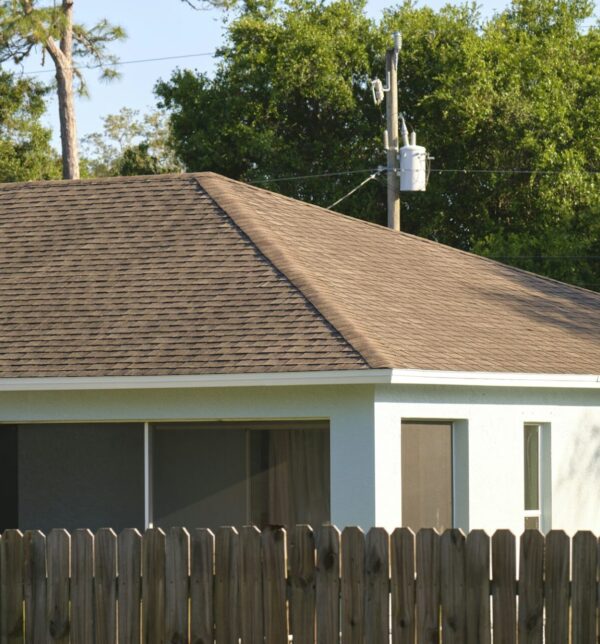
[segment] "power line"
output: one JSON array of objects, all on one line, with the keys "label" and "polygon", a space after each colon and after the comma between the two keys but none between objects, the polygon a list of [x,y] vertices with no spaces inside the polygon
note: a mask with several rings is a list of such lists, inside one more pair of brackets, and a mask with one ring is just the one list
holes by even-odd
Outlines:
[{"label": "power line", "polygon": [[482,174],[540,174],[547,175],[570,174],[600,174],[600,170],[581,170],[577,171],[573,170],[538,170],[516,169],[460,169],[432,168],[429,172],[444,173]]},{"label": "power line", "polygon": [[[216,52],[200,52],[202,53],[186,54],[142,59],[138,59],[114,62],[112,65],[117,66],[164,61],[170,60],[185,59],[197,57],[214,56]],[[55,69],[39,69],[41,70],[27,71],[22,72],[23,75],[30,75],[54,73]],[[82,65],[77,68],[79,69],[89,69],[89,70],[102,68],[104,65],[95,64],[93,65]]]},{"label": "power line", "polygon": [[322,178],[371,172],[378,172],[380,168],[365,168],[367,169],[352,170],[317,174],[297,175],[293,175],[280,177],[276,177],[268,179],[246,182],[252,185],[264,184],[274,182],[300,180],[314,178]]},{"label": "power line", "polygon": [[364,180],[357,186],[351,190],[342,197],[337,200],[325,209],[331,209],[353,194],[367,183],[377,177],[380,171],[376,171]]},{"label": "power line", "polygon": [[[596,175],[600,174],[600,170],[583,170],[579,171],[569,170],[537,170],[515,169],[455,169],[437,168],[431,170],[431,172],[444,173],[483,174],[541,174],[548,175],[571,174],[587,174]],[[248,183],[253,185],[264,184],[273,182],[301,180],[315,178],[323,178],[355,174],[367,172],[380,172],[387,168],[379,166],[378,168],[365,168],[356,170],[322,173],[317,174],[291,175],[279,177],[274,177],[262,180],[250,181]]]}]

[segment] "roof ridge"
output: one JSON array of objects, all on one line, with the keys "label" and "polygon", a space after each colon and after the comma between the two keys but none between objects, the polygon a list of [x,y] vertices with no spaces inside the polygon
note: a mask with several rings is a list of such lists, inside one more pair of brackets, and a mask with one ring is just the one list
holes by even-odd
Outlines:
[{"label": "roof ridge", "polygon": [[221,190],[217,183],[223,178],[213,173],[196,173],[196,179],[199,185],[252,241],[260,251],[302,294],[315,308],[324,319],[331,324],[348,344],[362,357],[370,368],[385,368],[390,366],[392,361],[373,344],[340,309],[325,296],[300,266],[283,253],[270,241],[268,233],[251,215],[237,196]]},{"label": "roof ridge", "polygon": [[476,261],[481,261],[503,267],[509,270],[524,274],[534,278],[568,288],[576,289],[594,297],[600,299],[600,293],[584,287],[565,282],[499,261],[495,259],[437,241],[406,232],[393,230],[382,225],[328,209],[318,205],[303,201],[253,185],[247,182],[237,180],[212,172],[192,173],[197,177],[205,176],[223,180],[235,185],[240,185],[258,192],[266,192],[296,205],[300,203],[311,208],[321,210],[325,214],[352,222],[359,225],[375,228],[383,234],[394,235],[407,238],[424,244],[431,245],[448,252],[460,254]]}]

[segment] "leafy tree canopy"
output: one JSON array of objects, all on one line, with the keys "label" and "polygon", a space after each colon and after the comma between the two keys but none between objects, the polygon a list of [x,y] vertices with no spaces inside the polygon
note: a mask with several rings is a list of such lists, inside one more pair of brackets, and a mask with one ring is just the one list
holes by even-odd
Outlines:
[{"label": "leafy tree canopy", "polygon": [[[155,88],[161,105],[171,114],[171,146],[189,170],[212,170],[326,206],[354,187],[368,173],[288,180],[276,178],[372,169],[386,162],[380,137],[386,121],[384,111],[372,103],[368,79],[384,75],[384,55],[395,29],[404,33],[399,66],[400,108],[436,160],[427,192],[402,195],[402,229],[572,282],[600,290],[600,174],[600,139],[597,125],[600,121],[600,29],[583,25],[594,12],[589,0],[515,0],[502,12],[484,22],[474,5],[448,6],[439,11],[417,7],[408,1],[385,12],[379,23],[366,17],[361,0],[288,0],[282,4],[267,0],[248,0],[230,24],[214,77],[182,69]],[[385,220],[385,186],[374,181],[340,204],[338,210],[384,224]]]},{"label": "leafy tree canopy", "polygon": [[143,115],[137,110],[122,108],[118,113],[104,117],[102,131],[84,136],[82,142],[84,171],[87,176],[108,176],[164,173],[181,171],[183,167],[167,144],[169,129],[166,114],[156,111]]},{"label": "leafy tree canopy", "polygon": [[41,179],[56,178],[60,177],[60,160],[50,144],[51,132],[41,125],[40,119],[44,112],[44,94],[46,90],[40,85],[26,79],[15,79],[10,73],[0,70],[0,182],[23,181]]}]

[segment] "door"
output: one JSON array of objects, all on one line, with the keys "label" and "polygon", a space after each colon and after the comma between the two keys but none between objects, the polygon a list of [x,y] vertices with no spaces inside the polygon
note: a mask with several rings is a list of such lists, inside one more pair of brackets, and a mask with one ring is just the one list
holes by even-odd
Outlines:
[{"label": "door", "polygon": [[402,524],[416,531],[422,528],[436,528],[439,532],[452,527],[453,508],[452,503],[452,422],[428,422],[404,421],[402,425],[401,443],[402,483]]}]

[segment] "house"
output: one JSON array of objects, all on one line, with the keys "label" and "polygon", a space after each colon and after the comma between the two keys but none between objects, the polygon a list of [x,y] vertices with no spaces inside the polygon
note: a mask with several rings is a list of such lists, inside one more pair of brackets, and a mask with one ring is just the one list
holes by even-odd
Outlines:
[{"label": "house", "polygon": [[208,173],[0,185],[0,528],[53,528],[245,524],[335,523],[392,528],[398,525],[521,530],[526,527],[600,530],[600,294],[573,287],[403,233],[399,233]]}]

